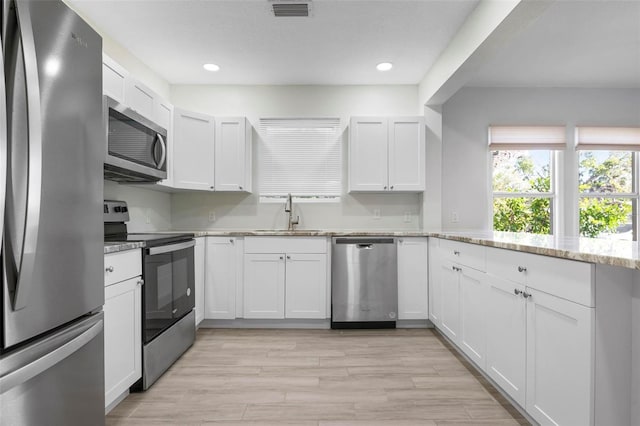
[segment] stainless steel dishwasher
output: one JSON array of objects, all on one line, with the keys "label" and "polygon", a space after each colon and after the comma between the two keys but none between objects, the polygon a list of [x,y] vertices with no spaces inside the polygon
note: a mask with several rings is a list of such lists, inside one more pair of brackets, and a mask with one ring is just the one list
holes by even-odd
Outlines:
[{"label": "stainless steel dishwasher", "polygon": [[333,237],[332,242],[332,311],[331,328],[395,328],[398,307],[397,284],[397,248],[395,238],[381,238]]}]

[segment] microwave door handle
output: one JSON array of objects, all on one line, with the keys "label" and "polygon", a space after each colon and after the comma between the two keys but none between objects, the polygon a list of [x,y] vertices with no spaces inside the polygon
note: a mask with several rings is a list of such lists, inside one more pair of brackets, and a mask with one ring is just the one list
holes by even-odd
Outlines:
[{"label": "microwave door handle", "polygon": [[166,142],[165,141],[161,134],[157,133],[157,139],[159,140],[162,151],[161,158],[157,165],[157,166],[161,170],[164,165],[166,160],[167,152]]},{"label": "microwave door handle", "polygon": [[195,240],[191,240],[185,242],[167,245],[149,248],[148,247],[147,251],[149,255],[154,255],[168,253],[188,248],[195,246]]},{"label": "microwave door handle", "polygon": [[17,268],[17,281],[14,288],[13,309],[17,311],[26,306],[29,290],[33,280],[33,275],[38,239],[41,203],[42,181],[42,127],[41,120],[39,79],[30,11],[21,1],[15,1],[14,6],[18,24],[18,35],[21,39],[22,51],[26,84],[28,162],[27,192],[25,216],[24,235],[19,264]]}]

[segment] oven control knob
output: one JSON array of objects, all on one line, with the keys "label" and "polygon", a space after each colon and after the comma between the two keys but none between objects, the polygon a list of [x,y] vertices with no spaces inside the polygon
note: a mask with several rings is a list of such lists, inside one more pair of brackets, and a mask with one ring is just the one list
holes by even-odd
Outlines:
[{"label": "oven control knob", "polygon": [[186,292],[187,296],[190,296],[191,292],[191,289],[189,288],[188,287]]}]

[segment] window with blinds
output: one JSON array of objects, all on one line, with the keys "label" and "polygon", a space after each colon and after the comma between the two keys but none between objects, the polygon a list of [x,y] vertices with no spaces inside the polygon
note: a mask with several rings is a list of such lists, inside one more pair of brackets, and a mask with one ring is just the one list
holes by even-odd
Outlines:
[{"label": "window with blinds", "polygon": [[290,193],[297,198],[312,200],[328,200],[337,199],[341,193],[341,173],[342,172],[340,118],[261,118],[259,129],[262,139],[258,148],[259,154],[258,167],[260,194],[262,200],[278,199]]}]

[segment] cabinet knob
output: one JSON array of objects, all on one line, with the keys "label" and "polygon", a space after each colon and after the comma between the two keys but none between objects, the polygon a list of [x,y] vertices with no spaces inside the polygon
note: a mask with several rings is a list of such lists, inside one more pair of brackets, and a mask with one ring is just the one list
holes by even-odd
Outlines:
[{"label": "cabinet knob", "polygon": [[291,259],[291,256],[287,255],[286,257],[287,259]]},{"label": "cabinet knob", "polygon": [[391,186],[390,189],[393,190],[394,188],[394,186]]},{"label": "cabinet knob", "polygon": [[110,266],[105,269],[107,273],[108,272],[110,273],[114,272],[114,267],[112,266]]},{"label": "cabinet knob", "polygon": [[453,270],[458,272],[462,271],[462,269],[458,267],[454,266],[452,266],[452,268]]},{"label": "cabinet knob", "polygon": [[527,268],[526,267],[518,266],[518,272],[526,272],[527,270]]},{"label": "cabinet knob", "polygon": [[532,294],[526,293],[528,292],[523,292],[522,295],[525,299],[530,298],[532,298]]},{"label": "cabinet knob", "polygon": [[229,242],[232,244],[234,244],[234,239],[230,239]]},{"label": "cabinet knob", "polygon": [[243,190],[243,187],[241,186],[238,187],[240,188],[238,189]]},{"label": "cabinet knob", "polygon": [[514,289],[514,293],[515,295],[519,295],[523,293],[524,292],[518,289]]},{"label": "cabinet knob", "polygon": [[401,243],[403,242],[403,239],[401,239],[397,240]]},{"label": "cabinet knob", "polygon": [[279,259],[282,260],[285,258],[282,256],[280,256]]},{"label": "cabinet knob", "polygon": [[214,186],[210,186],[210,189],[213,190],[214,188]]},{"label": "cabinet knob", "polygon": [[142,280],[138,280],[137,282],[137,286],[143,286],[144,284],[144,280],[140,279]]},{"label": "cabinet knob", "polygon": [[454,250],[453,253],[454,255],[459,256],[460,254],[460,252],[456,250]]}]

